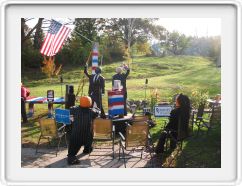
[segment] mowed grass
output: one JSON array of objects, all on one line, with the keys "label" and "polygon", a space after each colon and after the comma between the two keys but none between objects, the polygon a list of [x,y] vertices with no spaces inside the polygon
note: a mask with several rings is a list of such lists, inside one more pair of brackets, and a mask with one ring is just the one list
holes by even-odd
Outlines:
[{"label": "mowed grass", "polygon": [[[131,72],[127,79],[128,99],[139,100],[143,100],[145,97],[145,78],[149,80],[146,92],[147,94],[147,99],[149,99],[152,90],[157,89],[159,96],[159,101],[164,101],[169,100],[174,94],[178,90],[190,96],[193,89],[204,89],[208,90],[210,96],[212,97],[221,92],[221,69],[216,67],[212,61],[206,58],[190,56],[173,56],[164,58],[152,57],[135,57],[131,66]],[[73,84],[75,92],[83,75],[83,66],[64,66],[62,70],[62,74],[64,81],[62,88],[58,77],[49,79],[44,76],[40,69],[22,71],[22,81],[30,90],[32,96],[46,96],[47,90],[55,90],[55,97],[64,96],[65,92],[65,84]],[[220,128],[209,136],[207,139],[206,135],[201,143],[206,148],[206,152],[200,154],[200,160],[197,155],[189,160],[187,167],[220,167]],[[39,104],[35,106],[35,115],[31,121],[26,125],[22,125],[22,143],[36,144],[39,133],[38,124],[36,121],[37,116],[47,112],[47,105]],[[116,63],[105,65],[105,61],[102,68],[103,70],[102,74],[106,80],[106,90],[111,90],[111,80],[117,66],[120,66],[123,62],[121,61]],[[156,143],[160,135],[161,130],[164,124],[164,119],[157,119],[156,121],[157,125],[153,128],[151,130],[152,137],[155,143]],[[196,145],[198,149],[200,148],[196,140],[191,142],[186,142],[184,145],[189,152],[194,150]],[[104,111],[107,112],[107,92],[103,98]],[[86,78],[86,81],[83,92],[86,96],[88,92],[88,82]],[[211,143],[211,138],[216,138],[217,144]],[[176,163],[178,167],[182,167],[179,158]],[[210,158],[208,154],[213,155],[211,160]],[[196,128],[194,130],[196,133]]]},{"label": "mowed grass", "polygon": [[[131,72],[127,79],[128,99],[144,99],[145,95],[145,79],[148,78],[147,97],[150,97],[150,90],[157,89],[160,96],[160,100],[165,100],[171,97],[175,90],[180,88],[185,93],[190,94],[193,89],[204,89],[208,90],[210,95],[213,96],[221,92],[221,72],[220,68],[216,68],[215,64],[208,59],[202,57],[184,56],[179,56],[175,57],[166,57],[162,58],[154,57],[140,57],[134,58],[133,62],[131,65]],[[31,95],[38,96],[45,96],[47,90],[52,89],[55,91],[55,96],[60,96],[65,93],[65,84],[73,84],[76,91],[80,81],[83,76],[83,66],[76,66],[74,67],[64,67],[62,70],[62,74],[64,82],[62,89],[63,94],[61,92],[61,86],[58,77],[49,79],[44,76],[40,69],[33,71],[26,71],[22,72],[22,79],[25,85],[30,88]],[[103,73],[102,73],[106,80],[106,90],[111,90],[111,80],[117,66],[121,65],[124,62],[118,62],[107,65],[102,65]],[[87,79],[84,88],[84,95],[85,93],[87,96],[88,84]],[[107,107],[107,93],[103,99],[104,103],[104,107]]]}]

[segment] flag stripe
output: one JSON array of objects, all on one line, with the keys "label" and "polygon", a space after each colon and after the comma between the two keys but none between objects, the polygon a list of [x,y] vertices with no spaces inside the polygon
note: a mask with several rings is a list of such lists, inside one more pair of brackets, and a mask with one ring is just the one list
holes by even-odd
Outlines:
[{"label": "flag stripe", "polygon": [[41,51],[39,51],[43,54],[45,50],[47,44],[50,36],[49,32],[46,36],[46,37],[43,44],[42,43]]},{"label": "flag stripe", "polygon": [[56,21],[52,20],[47,34],[45,38],[41,48],[40,53],[47,56],[52,56],[56,55],[57,51],[58,53],[62,47],[64,42],[69,35],[69,34],[71,31],[71,29],[65,26],[64,26]]},{"label": "flag stripe", "polygon": [[70,29],[67,28],[64,33],[62,38],[61,39],[61,40],[58,46],[55,51],[55,53],[59,52],[59,51],[63,45],[64,42],[68,36],[70,32]]},{"label": "flag stripe", "polygon": [[60,42],[60,40],[63,35],[65,29],[66,28],[62,26],[60,30],[58,35],[55,35],[58,37],[56,37],[54,42],[55,44],[53,49],[53,53],[55,51],[57,47]]},{"label": "flag stripe", "polygon": [[47,54],[48,57],[52,46],[53,37],[54,39],[55,35],[51,35],[48,41],[44,54]]}]

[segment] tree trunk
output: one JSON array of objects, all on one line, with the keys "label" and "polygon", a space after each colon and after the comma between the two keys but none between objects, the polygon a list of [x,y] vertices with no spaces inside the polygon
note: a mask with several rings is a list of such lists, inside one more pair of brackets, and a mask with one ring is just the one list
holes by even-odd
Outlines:
[{"label": "tree trunk", "polygon": [[35,34],[34,37],[34,45],[33,45],[35,49],[39,49],[41,48],[42,38],[43,30],[42,32],[42,27],[43,19],[45,18],[39,18],[36,28]]}]

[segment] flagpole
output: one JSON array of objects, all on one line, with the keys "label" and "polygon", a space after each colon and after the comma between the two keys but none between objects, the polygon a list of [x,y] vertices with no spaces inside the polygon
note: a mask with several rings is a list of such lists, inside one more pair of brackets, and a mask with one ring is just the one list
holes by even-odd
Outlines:
[{"label": "flagpole", "polygon": [[73,30],[76,34],[84,38],[90,42],[93,43],[95,42],[91,40],[86,37],[78,32],[74,30]]}]

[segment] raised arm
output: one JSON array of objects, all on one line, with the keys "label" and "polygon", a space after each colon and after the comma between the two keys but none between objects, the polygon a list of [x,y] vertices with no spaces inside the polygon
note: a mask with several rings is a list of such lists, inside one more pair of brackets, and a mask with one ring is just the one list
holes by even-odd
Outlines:
[{"label": "raised arm", "polygon": [[128,74],[129,76],[130,70],[128,67],[127,70],[125,74],[125,78],[127,78]]},{"label": "raised arm", "polygon": [[87,69],[87,65],[85,65],[84,70],[85,75],[90,79],[91,77],[91,75],[89,75]]},{"label": "raised arm", "polygon": [[112,76],[112,88],[114,84],[114,76]]}]

